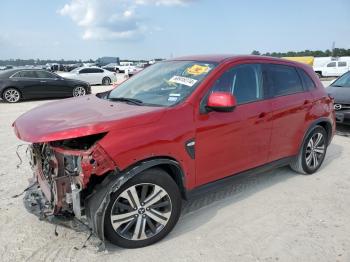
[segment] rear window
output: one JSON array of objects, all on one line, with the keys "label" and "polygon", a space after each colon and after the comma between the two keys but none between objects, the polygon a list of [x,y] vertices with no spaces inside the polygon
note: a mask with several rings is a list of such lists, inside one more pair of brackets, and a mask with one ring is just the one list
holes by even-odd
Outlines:
[{"label": "rear window", "polygon": [[271,65],[266,65],[265,71],[267,75],[269,89],[273,96],[280,96],[292,94],[304,91],[302,85],[301,80],[295,68],[291,66],[281,65],[269,64]]}]

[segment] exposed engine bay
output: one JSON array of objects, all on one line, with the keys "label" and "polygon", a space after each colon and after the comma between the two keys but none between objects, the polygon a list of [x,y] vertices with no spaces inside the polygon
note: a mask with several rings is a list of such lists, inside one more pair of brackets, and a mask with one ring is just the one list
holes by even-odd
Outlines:
[{"label": "exposed engine bay", "polygon": [[106,173],[115,169],[115,164],[103,150],[96,141],[100,139],[102,134],[74,139],[44,143],[35,143],[29,146],[30,162],[34,175],[31,184],[38,189],[33,193],[33,189],[28,191],[25,200],[31,202],[31,206],[39,204],[42,217],[61,215],[75,217],[79,219],[85,215],[85,200],[93,191],[95,185],[101,181]]}]

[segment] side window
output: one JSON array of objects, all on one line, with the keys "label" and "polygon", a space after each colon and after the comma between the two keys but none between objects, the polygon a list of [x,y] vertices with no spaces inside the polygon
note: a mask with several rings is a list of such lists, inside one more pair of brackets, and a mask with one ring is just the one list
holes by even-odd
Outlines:
[{"label": "side window", "polygon": [[53,79],[57,77],[56,76],[48,72],[44,71],[36,71],[36,72],[38,76],[38,78],[49,78]]},{"label": "side window", "polygon": [[86,68],[81,70],[78,72],[81,74],[92,73],[90,68]]},{"label": "side window", "polygon": [[17,72],[10,77],[12,78],[18,78],[23,77],[21,75],[21,71],[19,72]]},{"label": "side window", "polygon": [[316,86],[314,82],[310,77],[304,70],[299,68],[298,71],[302,80],[304,87],[307,90],[312,90],[316,88]]},{"label": "side window", "polygon": [[327,67],[336,67],[336,62],[332,62],[328,64],[327,63]]},{"label": "side window", "polygon": [[93,69],[95,70],[94,73],[102,73],[105,72],[101,69]]},{"label": "side window", "polygon": [[338,62],[338,67],[346,67],[347,65],[347,63],[342,61],[343,62]]},{"label": "side window", "polygon": [[212,88],[211,92],[219,92],[221,91],[226,92],[230,92],[236,97],[238,104],[240,104],[254,101],[259,100],[263,98],[262,75],[261,64],[244,64],[232,68],[227,71],[218,79],[217,79]]},{"label": "side window", "polygon": [[38,78],[38,77],[35,71],[21,71],[20,73],[21,77],[26,78]]},{"label": "side window", "polygon": [[295,68],[291,66],[272,64],[268,64],[270,65],[266,65],[266,70],[268,79],[268,83],[270,91],[272,92],[273,96],[280,96],[292,94],[304,91],[302,85],[300,78]]}]

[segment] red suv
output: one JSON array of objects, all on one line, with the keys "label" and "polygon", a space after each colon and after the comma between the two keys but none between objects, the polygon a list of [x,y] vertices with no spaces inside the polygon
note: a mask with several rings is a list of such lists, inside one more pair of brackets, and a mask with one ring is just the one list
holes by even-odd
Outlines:
[{"label": "red suv", "polygon": [[32,202],[31,207],[38,205],[42,215],[60,215],[73,216],[86,222],[97,236],[123,247],[134,248],[152,244],[166,236],[176,224],[180,215],[182,199],[186,199],[209,183],[214,186],[234,175],[260,172],[267,169],[288,165],[294,170],[303,174],[312,174],[319,169],[335,131],[335,120],[332,100],[311,68],[302,64],[274,58],[257,56],[191,56],[160,62],[144,70],[109,92],[54,102],[38,107],[20,116],[14,123],[15,132],[20,139],[30,142],[31,162],[34,172],[32,184],[25,199]]}]

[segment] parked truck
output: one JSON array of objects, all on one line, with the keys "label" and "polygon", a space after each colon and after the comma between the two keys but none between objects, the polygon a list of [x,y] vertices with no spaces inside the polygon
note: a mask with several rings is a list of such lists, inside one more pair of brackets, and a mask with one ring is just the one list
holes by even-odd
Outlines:
[{"label": "parked truck", "polygon": [[350,71],[350,61],[331,61],[322,66],[317,66],[313,68],[316,73],[319,77],[336,77],[340,76],[349,71]]}]

